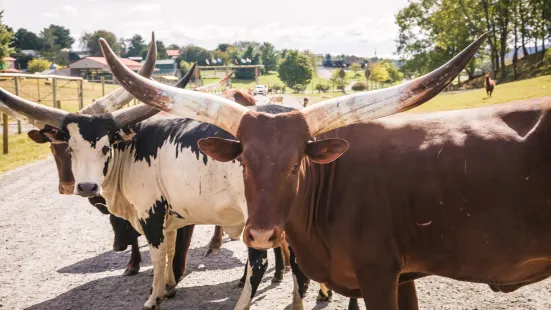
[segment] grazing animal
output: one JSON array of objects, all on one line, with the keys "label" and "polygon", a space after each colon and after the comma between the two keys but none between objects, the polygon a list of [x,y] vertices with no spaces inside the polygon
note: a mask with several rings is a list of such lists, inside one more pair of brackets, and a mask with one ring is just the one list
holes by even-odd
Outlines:
[{"label": "grazing animal", "polygon": [[284,97],[282,96],[275,96],[271,97],[268,103],[269,104],[275,104],[280,103],[278,104],[283,104]]},{"label": "grazing animal", "polygon": [[491,79],[491,73],[489,73],[485,76],[484,85],[488,97],[491,98],[496,84],[496,81]]},{"label": "grazing animal", "polygon": [[[373,121],[420,105],[437,95],[460,73],[486,38],[486,33],[445,65],[422,77],[397,86],[376,92],[365,92],[322,102],[299,110],[273,106],[262,106],[249,110],[229,101],[205,94],[201,97],[145,79],[126,68],[115,58],[109,60],[114,74],[124,87],[141,101],[169,113],[215,124],[236,136],[235,140],[214,137],[198,140],[199,149],[216,160],[230,163],[236,160],[241,162],[248,213],[243,239],[247,246],[263,249],[279,246],[283,237],[289,241],[301,271],[310,278],[345,296],[364,299],[367,309],[418,309],[414,280],[429,275],[438,275],[456,279],[490,284],[494,290],[507,291],[541,280],[551,275],[551,237],[548,183],[551,178],[551,98],[534,100],[529,104],[425,114],[401,115]],[[293,302],[293,310],[301,305],[300,299]]]},{"label": "grazing animal", "polygon": [[303,100],[303,106],[306,107],[307,106],[309,102],[309,98],[305,97]]}]

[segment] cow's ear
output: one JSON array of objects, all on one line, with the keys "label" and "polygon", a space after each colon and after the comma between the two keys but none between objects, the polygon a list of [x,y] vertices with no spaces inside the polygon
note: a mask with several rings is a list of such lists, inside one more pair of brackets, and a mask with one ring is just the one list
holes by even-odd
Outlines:
[{"label": "cow's ear", "polygon": [[338,158],[348,150],[349,144],[346,140],[333,138],[324,140],[308,142],[305,153],[316,163],[325,164],[332,162]]},{"label": "cow's ear", "polygon": [[28,135],[34,142],[39,143],[44,143],[49,142],[55,144],[67,143],[68,136],[57,128],[51,126],[47,126],[39,131],[35,130],[28,131]]},{"label": "cow's ear", "polygon": [[205,153],[214,159],[218,161],[225,162],[231,161],[237,158],[242,152],[242,147],[239,141],[214,137],[210,138],[204,138],[199,140],[198,143],[199,148]]},{"label": "cow's ear", "polygon": [[27,134],[30,139],[37,143],[41,144],[49,142],[51,142],[51,141],[42,135],[40,133],[38,130],[32,130],[27,133]]}]

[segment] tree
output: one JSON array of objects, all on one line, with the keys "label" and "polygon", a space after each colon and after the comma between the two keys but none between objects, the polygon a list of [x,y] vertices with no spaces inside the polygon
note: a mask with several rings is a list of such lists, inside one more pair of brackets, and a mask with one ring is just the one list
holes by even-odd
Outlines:
[{"label": "tree", "polygon": [[187,62],[195,62],[199,64],[203,64],[208,55],[207,54],[207,50],[201,47],[193,45],[189,45],[182,48],[182,53],[178,59],[183,60]]},{"label": "tree", "polygon": [[277,70],[277,65],[279,60],[279,56],[278,53],[275,48],[271,43],[267,42],[263,42],[261,46],[259,48],[261,55],[262,64],[265,66],[265,70],[268,71],[273,71]]},{"label": "tree", "polygon": [[3,23],[3,14],[4,10],[0,11],[0,68],[4,68],[4,63],[3,59],[11,54],[14,50],[9,46],[11,41],[12,41],[13,36],[13,32],[9,30],[7,26]]},{"label": "tree", "polygon": [[383,63],[380,63],[373,65],[372,72],[371,70],[370,80],[376,83],[382,84],[390,80],[390,75],[387,69],[387,66]]},{"label": "tree", "polygon": [[354,76],[358,76],[358,71],[361,70],[361,65],[358,63],[352,63],[349,68],[354,72]]},{"label": "tree", "polygon": [[305,85],[309,84],[312,77],[312,69],[309,58],[295,50],[286,52],[286,56],[280,65],[279,64],[278,72],[280,79],[287,85],[292,88],[297,84]]},{"label": "tree", "polygon": [[[249,59],[251,60],[250,64],[255,65],[259,64],[261,58],[260,54],[256,52],[256,50],[253,45],[249,45],[243,53],[239,58],[242,59]],[[254,79],[255,77],[255,72],[253,68],[248,68],[246,69],[237,69],[235,73],[235,77],[239,79]]]},{"label": "tree", "polygon": [[81,46],[84,42],[84,45],[87,49],[91,56],[102,56],[102,52],[99,43],[99,38],[104,38],[113,50],[117,55],[120,51],[120,47],[116,35],[106,30],[98,30],[92,33],[86,33],[82,36],[81,41]]},{"label": "tree", "polygon": [[178,50],[181,48],[176,44],[171,44],[166,48],[169,50]]},{"label": "tree", "polygon": [[43,42],[37,34],[20,27],[14,35],[11,48],[12,47],[18,50],[39,50],[43,47]]},{"label": "tree", "polygon": [[392,83],[396,83],[402,81],[404,77],[404,74],[398,70],[394,64],[388,61],[383,61],[382,63],[384,64],[389,75],[389,82]]},{"label": "tree", "polygon": [[[157,47],[157,51],[158,59],[168,59],[167,49],[164,44],[164,42],[157,40],[156,43]],[[144,59],[146,58],[142,56],[143,60]]]},{"label": "tree", "polygon": [[119,39],[118,43],[120,47],[120,55],[126,57],[127,57],[128,47],[127,42],[128,41],[123,38],[119,38]]},{"label": "tree", "polygon": [[45,59],[33,59],[27,63],[27,71],[31,73],[37,72],[41,72],[45,70],[49,69],[50,65],[49,61]]},{"label": "tree", "polygon": [[232,45],[227,43],[222,43],[218,44],[218,45],[216,49],[222,52],[226,52],[231,46],[232,48]]},{"label": "tree", "polygon": [[131,57],[140,56],[140,53],[147,47],[142,36],[135,34],[132,38],[128,40],[129,44],[128,43],[128,48],[126,56]]},{"label": "tree", "polygon": [[50,47],[51,49],[58,50],[65,48],[71,48],[72,44],[76,41],[74,39],[70,34],[70,30],[62,26],[52,24],[48,27],[43,29],[40,36],[43,34],[49,38],[50,42],[53,46]]}]

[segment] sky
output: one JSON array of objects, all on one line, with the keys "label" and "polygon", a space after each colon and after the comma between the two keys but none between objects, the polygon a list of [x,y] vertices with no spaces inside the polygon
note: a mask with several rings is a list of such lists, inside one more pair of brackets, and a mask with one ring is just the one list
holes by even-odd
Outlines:
[{"label": "sky", "polygon": [[344,54],[353,54],[359,56],[374,56],[376,49],[377,57],[395,57],[395,41],[399,32],[394,22],[396,13],[407,4],[407,0],[348,0],[344,1],[284,0],[273,1],[243,0],[221,1],[169,0],[47,0],[0,0],[0,9],[4,9],[4,23],[15,29],[22,28],[37,32],[51,24],[57,24],[69,28],[76,41],[73,47],[78,48],[79,39],[83,33],[103,29],[113,32],[119,37],[129,38],[135,34],[140,34],[148,41],[152,30],[157,40],[161,40],[167,45],[174,43],[180,45],[194,44],[209,49],[215,49],[218,43],[231,43],[238,40],[270,41],[278,50],[283,48],[304,50],[308,49],[317,53]]}]

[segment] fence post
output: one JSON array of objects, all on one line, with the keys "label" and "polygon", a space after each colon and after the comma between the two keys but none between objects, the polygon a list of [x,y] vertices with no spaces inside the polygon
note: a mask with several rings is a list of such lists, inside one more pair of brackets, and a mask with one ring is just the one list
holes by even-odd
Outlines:
[{"label": "fence post", "polygon": [[53,103],[53,107],[57,108],[56,104],[57,100],[56,95],[56,79],[54,78],[52,78],[52,89]]},{"label": "fence post", "polygon": [[80,80],[79,83],[79,110],[83,109],[83,80]]},{"label": "fence post", "polygon": [[37,94],[38,99],[37,102],[40,103],[41,103],[40,88],[40,80],[42,79],[36,79],[37,83],[37,92],[38,96]]},{"label": "fence post", "polygon": [[105,82],[103,74],[100,78],[102,89],[102,96],[105,96]]},{"label": "fence post", "polygon": [[3,113],[0,114],[2,114],[3,122],[3,154],[8,154],[8,115]]},{"label": "fence post", "polygon": [[[19,87],[18,78],[16,77],[14,77],[15,95],[18,96],[19,96]],[[21,122],[20,120],[17,120],[17,124],[18,134],[20,134],[22,133]]]}]

